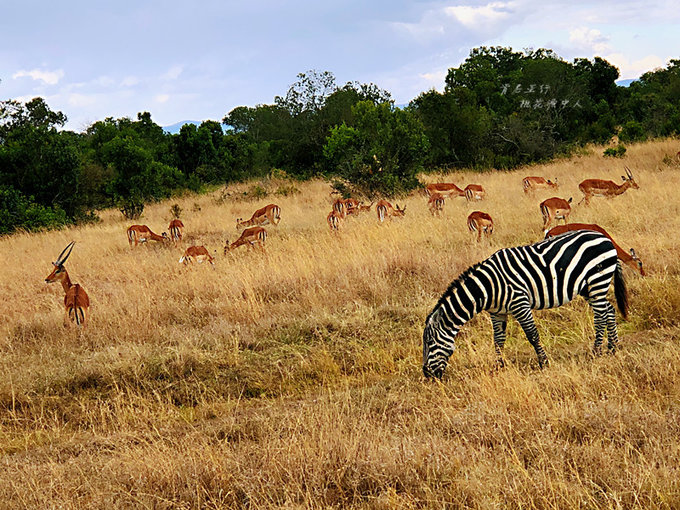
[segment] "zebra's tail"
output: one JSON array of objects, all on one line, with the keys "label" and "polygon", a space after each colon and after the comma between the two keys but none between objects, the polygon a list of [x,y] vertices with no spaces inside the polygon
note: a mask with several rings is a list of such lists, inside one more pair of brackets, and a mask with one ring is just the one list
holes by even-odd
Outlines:
[{"label": "zebra's tail", "polygon": [[614,290],[617,306],[624,319],[627,319],[628,307],[628,294],[623,274],[621,262],[617,260],[617,265],[614,277]]}]

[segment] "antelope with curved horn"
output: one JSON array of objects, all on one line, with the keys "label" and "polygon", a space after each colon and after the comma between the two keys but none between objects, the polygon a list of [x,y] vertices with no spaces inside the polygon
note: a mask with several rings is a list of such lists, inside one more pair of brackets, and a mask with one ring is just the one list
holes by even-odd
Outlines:
[{"label": "antelope with curved horn", "polygon": [[380,200],[376,206],[376,210],[378,219],[382,224],[386,217],[402,217],[405,215],[406,205],[402,210],[397,204],[395,209],[388,201],[384,200]]},{"label": "antelope with curved horn", "polygon": [[557,190],[559,186],[556,178],[554,182],[550,180],[546,180],[544,177],[534,176],[529,176],[524,178],[522,182],[524,191],[526,193],[534,192],[538,189],[553,189]]},{"label": "antelope with curved horn", "polygon": [[267,233],[265,229],[259,226],[257,227],[250,227],[245,229],[237,240],[230,244],[228,240],[225,241],[224,254],[242,245],[247,245],[253,248],[257,245],[264,253],[264,244],[267,237]]},{"label": "antelope with curved horn", "polygon": [[482,232],[489,237],[493,232],[494,225],[492,217],[487,213],[479,211],[474,211],[468,216],[467,221],[468,229],[472,232],[477,232],[477,242],[481,241]]},{"label": "antelope with curved horn", "polygon": [[359,213],[358,208],[360,204],[360,202],[356,199],[351,197],[344,200],[344,204],[346,212],[346,215],[351,215]]},{"label": "antelope with curved horn", "polygon": [[145,243],[149,240],[159,241],[163,242],[170,240],[166,232],[163,232],[161,236],[154,233],[145,225],[132,225],[127,230],[127,235],[130,247],[134,244],[135,248],[140,243]]},{"label": "antelope with curved horn", "polygon": [[433,216],[440,216],[443,210],[445,203],[445,199],[443,195],[437,192],[430,194],[428,202],[429,210]]},{"label": "antelope with curved horn", "polygon": [[586,205],[589,205],[591,197],[600,196],[610,198],[620,195],[630,188],[639,189],[639,186],[634,179],[632,173],[628,167],[625,167],[626,176],[622,176],[623,183],[619,185],[610,180],[594,179],[586,179],[579,184],[579,189],[584,195],[583,199],[579,202],[579,206],[585,200]]},{"label": "antelope with curved horn", "polygon": [[200,264],[207,260],[213,267],[215,266],[214,262],[214,258],[203,245],[198,246],[191,246],[186,249],[183,255],[179,260],[179,263],[187,265],[195,261]]},{"label": "antelope with curved horn", "polygon": [[562,220],[566,223],[568,223],[568,219],[571,211],[570,203],[572,202],[572,197],[568,201],[558,197],[553,197],[543,201],[540,205],[540,210],[543,217],[543,228],[546,233],[552,221]]},{"label": "antelope with curved horn", "polygon": [[597,231],[608,237],[613,244],[618,256],[619,260],[634,270],[638,271],[641,276],[646,276],[641,259],[637,255],[634,249],[631,248],[629,253],[624,250],[616,243],[608,232],[603,228],[596,224],[573,223],[569,224],[555,226],[546,233],[545,238],[553,237],[569,231],[586,230]]},{"label": "antelope with curved horn", "polygon": [[485,196],[485,191],[482,185],[474,184],[470,184],[465,188],[464,193],[467,201],[469,202],[474,200],[478,201],[483,199]]},{"label": "antelope with curved horn", "polygon": [[182,240],[184,227],[183,222],[179,219],[174,219],[170,222],[168,230],[170,234],[170,238],[174,243],[176,247]]},{"label": "antelope with curved horn", "polygon": [[65,313],[64,320],[64,326],[68,327],[74,322],[79,326],[85,327],[87,323],[87,317],[90,305],[88,296],[85,290],[78,284],[73,284],[64,265],[72,251],[75,241],[72,241],[61,253],[55,262],[53,262],[54,268],[52,272],[44,279],[47,284],[59,281],[61,283],[65,293],[64,300]]},{"label": "antelope with curved horn", "polygon": [[253,226],[260,226],[270,224],[277,226],[281,218],[281,210],[279,206],[275,204],[270,204],[255,211],[249,220],[243,220],[239,217],[236,221],[236,225],[237,229]]},{"label": "antelope with curved horn", "polygon": [[465,192],[459,187],[452,183],[433,183],[425,186],[425,192],[428,197],[437,192],[441,194],[449,197],[456,196],[465,196]]}]

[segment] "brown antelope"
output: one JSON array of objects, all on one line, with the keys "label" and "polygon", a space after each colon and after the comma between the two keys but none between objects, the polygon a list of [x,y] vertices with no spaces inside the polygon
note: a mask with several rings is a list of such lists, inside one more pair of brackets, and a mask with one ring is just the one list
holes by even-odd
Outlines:
[{"label": "brown antelope", "polygon": [[547,238],[556,236],[569,231],[582,230],[590,230],[600,232],[611,240],[617,253],[618,258],[626,265],[639,272],[641,276],[646,276],[641,259],[637,255],[632,247],[629,253],[623,250],[603,228],[596,224],[571,223],[554,227],[547,232],[545,236]]},{"label": "brown antelope", "polygon": [[185,251],[183,256],[179,260],[179,264],[189,264],[195,261],[200,264],[207,260],[214,267],[214,258],[203,245],[198,246],[189,246]]},{"label": "brown antelope", "polygon": [[474,200],[482,200],[485,195],[485,191],[483,186],[475,184],[469,184],[464,191],[465,196],[468,202]]},{"label": "brown antelope", "polygon": [[445,204],[445,200],[443,195],[437,192],[435,192],[430,195],[428,202],[429,210],[433,216],[439,216],[443,212],[443,208]]},{"label": "brown antelope", "polygon": [[378,218],[381,223],[384,222],[386,217],[403,217],[405,214],[406,206],[402,209],[396,204],[396,209],[392,207],[391,203],[385,200],[380,200],[376,206],[376,210]]},{"label": "brown antelope", "polygon": [[335,232],[339,231],[339,228],[343,218],[335,209],[328,214],[327,218],[327,222],[331,231],[331,232]]},{"label": "brown antelope", "polygon": [[170,240],[166,232],[163,232],[161,236],[154,233],[145,225],[132,225],[127,230],[127,235],[130,247],[134,243],[135,248],[140,243],[145,243],[149,240],[165,242]]},{"label": "brown antelope", "polygon": [[630,188],[639,189],[639,185],[635,181],[629,168],[625,167],[626,176],[622,176],[623,184],[619,185],[610,180],[594,179],[589,179],[582,181],[579,185],[579,189],[584,195],[583,199],[579,202],[580,205],[585,199],[586,205],[589,205],[591,197],[600,196],[610,198],[620,195]]},{"label": "brown antelope", "polygon": [[368,205],[364,205],[361,203],[360,202],[357,208],[357,214],[359,214],[363,212],[370,212],[371,208],[372,207],[374,202],[372,202]]},{"label": "brown antelope", "polygon": [[228,240],[225,241],[224,254],[242,245],[247,245],[253,248],[257,245],[264,253],[264,244],[267,237],[267,233],[265,229],[259,226],[257,227],[250,227],[245,229],[237,240],[230,244]]},{"label": "brown antelope", "polygon": [[170,234],[170,238],[174,243],[176,247],[182,241],[184,225],[180,219],[173,219],[170,223],[168,229]]},{"label": "brown antelope", "polygon": [[261,226],[270,223],[276,226],[280,221],[281,210],[279,206],[274,204],[270,204],[255,211],[249,220],[243,220],[239,217],[236,221],[237,228],[243,228],[253,226]]},{"label": "brown antelope", "polygon": [[46,277],[45,281],[47,284],[59,281],[61,283],[65,293],[64,300],[65,311],[64,322],[64,326],[68,327],[74,322],[79,326],[85,327],[87,322],[87,317],[90,303],[89,298],[85,290],[78,284],[73,284],[64,265],[70,254],[76,241],[72,241],[61,253],[55,262],[53,262],[54,268],[52,272]]},{"label": "brown antelope", "polygon": [[568,219],[571,211],[570,203],[572,202],[571,196],[568,201],[558,197],[553,197],[543,201],[539,206],[543,217],[544,222],[543,227],[544,231],[547,231],[552,221],[564,220],[565,224],[568,223]]},{"label": "brown antelope", "polygon": [[428,197],[433,193],[437,192],[441,194],[449,197],[456,196],[465,196],[465,192],[453,183],[433,183],[425,186],[425,192]]},{"label": "brown antelope", "polygon": [[345,200],[342,198],[338,198],[333,202],[332,206],[332,210],[336,212],[340,217],[342,219],[346,218],[347,212],[346,206],[345,204]]},{"label": "brown antelope", "polygon": [[483,233],[489,237],[493,232],[494,225],[493,220],[489,214],[479,211],[474,211],[468,216],[467,221],[468,229],[472,232],[477,232],[477,241],[480,242],[482,234]]},{"label": "brown antelope", "polygon": [[360,203],[357,199],[353,198],[348,198],[344,200],[344,204],[346,212],[346,216],[347,215],[357,214]]},{"label": "brown antelope", "polygon": [[543,177],[533,176],[528,176],[523,179],[523,188],[525,193],[533,192],[539,189],[558,189],[559,186],[556,178],[553,183],[551,180],[547,180]]}]

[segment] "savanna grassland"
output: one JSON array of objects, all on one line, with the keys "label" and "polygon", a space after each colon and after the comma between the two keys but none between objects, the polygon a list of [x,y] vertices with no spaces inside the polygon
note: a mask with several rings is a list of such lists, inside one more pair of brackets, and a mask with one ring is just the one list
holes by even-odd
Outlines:
[{"label": "savanna grassland", "polygon": [[[327,508],[680,508],[680,165],[673,159],[679,142],[670,140],[630,146],[624,159],[603,158],[601,146],[579,156],[509,172],[457,173],[425,179],[483,184],[488,199],[470,206],[461,198],[447,200],[442,218],[432,218],[420,193],[396,203],[407,205],[406,217],[379,225],[374,212],[346,220],[339,235],[330,234],[325,219],[332,203],[327,182],[262,182],[271,195],[258,201],[242,198],[254,182],[203,195],[181,197],[146,208],[141,222],[158,232],[168,229],[170,204],[180,204],[188,242],[217,250],[216,265],[180,266],[180,249],[152,244],[131,250],[124,235],[128,224],[117,211],[104,212],[101,223],[52,232],[0,238],[2,310],[0,327],[0,508]],[[627,322],[619,318],[620,352],[594,359],[592,314],[583,299],[535,315],[551,366],[539,371],[534,352],[515,321],[509,321],[505,369],[496,372],[490,320],[484,313],[464,327],[442,383],[424,383],[421,368],[421,337],[425,317],[450,282],[464,269],[503,247],[533,242],[543,237],[539,201],[553,195],[581,200],[578,183],[585,178],[619,179],[626,164],[641,187],[610,200],[594,198],[591,206],[574,206],[570,221],[600,223],[626,251],[633,246],[645,263],[647,278],[624,268],[632,308]],[[89,327],[83,332],[63,329],[62,287],[43,283],[58,253],[73,239],[77,244],[65,267],[88,292],[92,302]],[[224,240],[236,238],[235,220],[272,201],[282,206],[282,222],[270,227],[266,253],[241,248],[223,255]],[[477,208],[492,214],[496,224],[492,239],[478,244],[466,229],[466,216]],[[560,189],[525,197],[520,181],[527,174],[559,179]]]}]

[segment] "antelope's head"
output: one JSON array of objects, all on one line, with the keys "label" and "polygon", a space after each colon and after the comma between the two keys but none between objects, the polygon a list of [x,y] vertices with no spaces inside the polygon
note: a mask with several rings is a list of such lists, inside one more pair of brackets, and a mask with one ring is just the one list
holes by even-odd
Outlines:
[{"label": "antelope's head", "polygon": [[55,262],[52,263],[54,268],[50,274],[45,278],[45,282],[49,284],[58,281],[62,281],[67,274],[65,269],[64,264],[71,252],[76,241],[72,241],[61,253]]},{"label": "antelope's head", "polygon": [[396,206],[395,213],[396,216],[403,216],[405,215],[406,207],[405,205],[403,209],[399,207],[398,203]]},{"label": "antelope's head", "polygon": [[629,182],[631,187],[634,189],[639,189],[639,186],[634,179],[631,171],[627,166],[625,167],[624,167],[626,174],[626,176],[622,176],[622,180],[625,182]]},{"label": "antelope's head", "polygon": [[548,186],[554,189],[558,189],[559,188],[559,184],[558,183],[557,178],[556,178],[552,181],[548,179],[547,182]]},{"label": "antelope's head", "polygon": [[636,267],[639,272],[640,272],[641,276],[646,276],[641,259],[638,257],[634,249],[632,247],[630,250],[631,260],[629,265],[635,269]]},{"label": "antelope's head", "polygon": [[225,245],[223,251],[224,256],[225,254],[226,256],[230,249],[230,244],[228,239],[225,239]]}]

